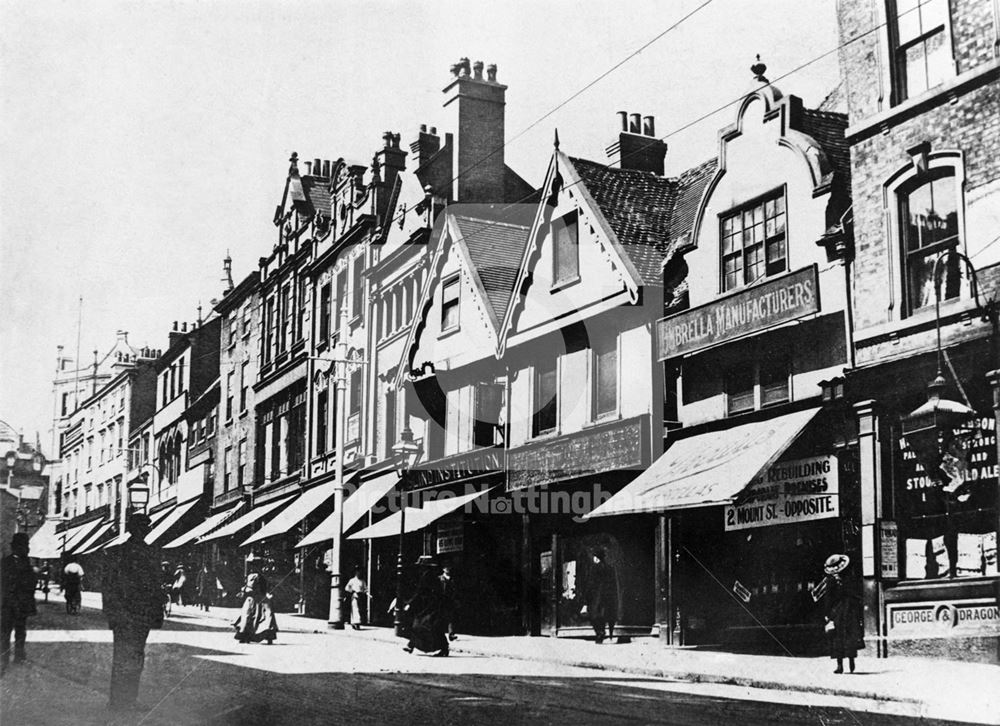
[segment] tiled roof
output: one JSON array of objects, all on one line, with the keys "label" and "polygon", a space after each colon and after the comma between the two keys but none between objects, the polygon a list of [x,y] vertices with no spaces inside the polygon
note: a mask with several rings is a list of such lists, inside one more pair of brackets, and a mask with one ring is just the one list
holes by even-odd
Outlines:
[{"label": "tiled roof", "polygon": [[[718,158],[713,158],[683,172],[679,178],[679,188],[673,214],[673,218],[671,226],[671,240],[674,245],[686,243],[695,223],[701,200],[706,188],[718,169]],[[668,252],[672,252],[673,247]]]},{"label": "tiled roof", "polygon": [[329,217],[331,212],[331,197],[329,189],[329,180],[324,178],[306,175],[301,178],[302,190],[311,207],[311,212],[321,212],[325,217]]},{"label": "tiled roof", "polygon": [[529,226],[509,222],[455,215],[455,219],[472,262],[479,276],[498,323],[502,321],[514,286],[529,234]]},{"label": "tiled roof", "polygon": [[815,139],[824,149],[835,173],[835,184],[849,191],[850,187],[851,171],[849,146],[845,139],[845,131],[848,125],[847,115],[839,113],[802,108],[801,131]]},{"label": "tiled roof", "polygon": [[677,180],[660,177],[648,172],[614,168],[588,160],[569,157],[571,162],[635,267],[646,284],[657,284],[660,279],[660,268],[669,238],[671,215],[676,197]]}]

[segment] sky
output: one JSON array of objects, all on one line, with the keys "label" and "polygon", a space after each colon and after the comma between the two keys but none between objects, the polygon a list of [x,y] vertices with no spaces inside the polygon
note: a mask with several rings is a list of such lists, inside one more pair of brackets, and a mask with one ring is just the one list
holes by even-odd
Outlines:
[{"label": "sky", "polygon": [[[695,120],[736,100],[754,87],[749,67],[760,53],[772,80],[837,47],[835,3],[830,0],[736,0],[526,1],[306,2],[232,1],[71,2],[0,0],[0,298],[0,418],[32,439],[50,440],[53,378],[58,344],[75,356],[81,296],[80,352],[85,362],[113,347],[117,330],[128,331],[131,345],[164,348],[173,320],[195,321],[199,302],[206,313],[222,291],[222,259],[230,252],[236,282],[252,272],[277,239],[271,220],[280,198],[292,150],[302,157],[369,162],[386,129],[401,133],[406,148],[422,122],[448,131],[449,112],[441,107],[451,65],[463,56],[498,65],[498,81],[507,85],[505,162],[533,184],[541,184],[557,127],[563,152],[605,162],[604,148],[617,136],[617,110],[656,116],[656,135],[668,137],[667,173],[677,173],[717,154],[718,130],[735,119],[734,105],[689,126]],[[814,107],[838,84],[835,52],[775,83]],[[593,85],[588,85],[690,13],[690,17]]]}]

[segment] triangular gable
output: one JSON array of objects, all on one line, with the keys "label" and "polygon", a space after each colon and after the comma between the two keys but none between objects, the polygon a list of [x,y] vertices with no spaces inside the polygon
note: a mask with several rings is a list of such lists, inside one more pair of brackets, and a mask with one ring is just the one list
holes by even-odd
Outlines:
[{"label": "triangular gable", "polygon": [[621,244],[617,236],[588,190],[585,183],[566,154],[556,149],[552,156],[542,189],[542,194],[510,299],[501,326],[498,344],[498,356],[503,354],[509,335],[516,325],[525,303],[533,280],[533,271],[541,255],[541,242],[550,222],[556,198],[567,190],[573,190],[577,208],[584,213],[587,222],[592,222],[601,239],[607,242],[606,251],[611,258],[612,266],[616,269],[632,303],[638,302],[640,289],[645,282]]}]

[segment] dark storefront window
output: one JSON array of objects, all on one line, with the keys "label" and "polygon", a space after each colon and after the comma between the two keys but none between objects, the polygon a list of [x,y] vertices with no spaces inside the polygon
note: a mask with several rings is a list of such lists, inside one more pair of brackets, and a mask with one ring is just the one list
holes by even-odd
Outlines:
[{"label": "dark storefront window", "polygon": [[929,474],[905,437],[897,437],[896,459],[898,475],[895,479],[894,510],[899,532],[899,571],[901,577],[912,580],[997,575],[997,447],[994,415],[979,414],[967,425],[958,427],[948,443],[942,462],[935,473]]}]

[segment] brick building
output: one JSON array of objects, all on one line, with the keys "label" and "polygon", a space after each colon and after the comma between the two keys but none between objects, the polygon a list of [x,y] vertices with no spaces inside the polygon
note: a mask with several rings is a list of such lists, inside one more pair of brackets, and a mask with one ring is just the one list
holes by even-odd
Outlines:
[{"label": "brick building", "polygon": [[[998,659],[997,485],[996,396],[997,334],[982,306],[996,296],[1000,257],[1000,11],[995,3],[958,0],[895,1],[841,0],[838,5],[842,66],[850,123],[846,133],[852,161],[854,258],[850,280],[853,304],[853,361],[846,378],[846,398],[853,405],[859,442],[862,491],[861,524],[866,632],[883,653],[941,654],[968,659]],[[929,402],[927,383],[939,377],[933,396]]]}]

